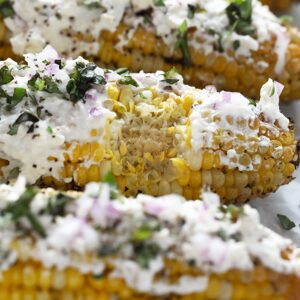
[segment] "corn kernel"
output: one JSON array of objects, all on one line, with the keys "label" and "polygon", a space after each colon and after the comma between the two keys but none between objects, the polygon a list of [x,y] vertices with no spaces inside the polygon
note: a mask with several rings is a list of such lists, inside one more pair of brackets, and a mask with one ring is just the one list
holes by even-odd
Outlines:
[{"label": "corn kernel", "polygon": [[107,93],[109,98],[117,101],[119,98],[120,94],[120,90],[118,86],[116,85],[118,84],[113,83],[108,86],[108,90]]}]

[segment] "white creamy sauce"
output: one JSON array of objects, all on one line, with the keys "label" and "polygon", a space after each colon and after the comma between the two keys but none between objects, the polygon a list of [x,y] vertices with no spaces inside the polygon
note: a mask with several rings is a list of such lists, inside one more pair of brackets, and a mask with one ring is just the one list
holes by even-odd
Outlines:
[{"label": "white creamy sauce", "polygon": [[[85,193],[73,194],[76,200],[67,205],[65,216],[50,217],[47,213],[42,213],[50,198],[54,201],[55,192],[50,189],[36,195],[33,200],[35,211],[31,211],[43,225],[48,218],[50,223],[45,227],[46,233],[45,239],[33,233],[36,238],[35,242],[25,237],[19,241],[20,249],[10,253],[0,266],[0,271],[7,270],[17,259],[32,259],[42,262],[45,267],[55,267],[61,270],[72,267],[84,274],[89,273],[101,275],[105,268],[105,263],[97,254],[108,241],[110,247],[122,249],[116,254],[107,258],[113,267],[110,277],[124,279],[129,287],[137,291],[158,295],[166,295],[173,293],[181,295],[204,291],[207,287],[210,273],[223,273],[233,269],[250,270],[254,267],[254,260],[279,273],[300,275],[300,265],[299,252],[293,243],[261,225],[257,211],[245,205],[236,222],[232,222],[230,213],[221,212],[218,195],[207,193],[203,194],[203,201],[188,202],[182,197],[175,195],[155,198],[147,195],[140,195],[136,199],[120,197],[111,201],[106,192],[109,186],[92,183],[87,185]],[[140,266],[132,246],[132,235],[148,219],[150,215],[160,226],[155,235],[147,237],[147,242],[158,245],[159,252],[150,259],[147,268]],[[176,283],[170,283],[167,277],[156,279],[156,275],[165,268],[165,258],[187,263],[191,261],[204,275],[198,276],[181,275]],[[0,254],[10,250],[11,244],[18,236],[18,231],[10,219],[4,214],[0,219],[1,232],[0,247]],[[15,186],[0,185],[0,204],[2,210],[12,201],[11,195],[20,196],[25,188],[25,180],[21,177]],[[94,213],[105,216],[107,222],[97,227],[96,220],[89,217]],[[224,297],[231,298],[231,288],[223,285]],[[99,203],[103,202],[101,211],[95,210],[95,201]],[[289,259],[283,258],[281,252],[289,250]],[[32,230],[29,223],[23,222],[25,228]],[[240,237],[238,240],[229,237],[238,233]],[[221,232],[229,238],[224,239],[216,233]],[[119,220],[112,228],[113,220]],[[164,246],[165,240],[169,240],[169,244]],[[178,220],[185,220],[180,226]],[[169,230],[166,228],[166,220]]]},{"label": "white creamy sauce", "polygon": [[[90,55],[96,54],[99,50],[98,39],[103,29],[113,32],[122,21],[131,26],[127,39],[121,36],[117,48],[122,48],[128,41],[138,26],[144,26],[154,31],[170,47],[174,46],[178,38],[178,29],[186,19],[188,28],[196,29],[195,37],[189,44],[196,49],[203,48],[207,54],[213,51],[219,36],[207,33],[212,30],[223,35],[223,49],[232,49],[233,42],[239,41],[240,45],[236,52],[237,56],[241,55],[248,58],[250,63],[252,52],[258,50],[260,44],[275,36],[277,40],[275,51],[277,55],[277,63],[275,69],[277,75],[281,73],[285,64],[285,58],[289,40],[286,29],[281,25],[279,20],[264,6],[257,0],[252,1],[253,10],[252,17],[252,23],[257,33],[257,37],[226,33],[230,24],[226,12],[228,1],[224,0],[190,0],[186,1],[178,0],[164,0],[165,6],[156,6],[152,0],[103,0],[100,5],[95,7],[88,7],[83,1],[69,0],[24,0],[14,0],[15,17],[5,19],[6,24],[13,34],[11,40],[15,53],[22,54],[28,52],[38,52],[46,45],[50,43],[62,54],[73,57],[83,53]],[[136,16],[135,14],[150,8],[153,10],[151,18],[153,24],[145,24],[142,16]],[[188,5],[201,8],[200,12],[196,12],[190,19]],[[197,37],[204,38],[204,42],[197,41]]]},{"label": "white creamy sauce", "polygon": [[261,95],[260,101],[258,104],[258,108],[264,115],[267,119],[267,121],[273,123],[277,121],[278,121],[279,125],[285,130],[288,130],[289,120],[280,112],[279,105],[279,99],[278,88],[276,84],[273,80],[269,79],[269,81],[264,85],[263,86],[261,90]]}]

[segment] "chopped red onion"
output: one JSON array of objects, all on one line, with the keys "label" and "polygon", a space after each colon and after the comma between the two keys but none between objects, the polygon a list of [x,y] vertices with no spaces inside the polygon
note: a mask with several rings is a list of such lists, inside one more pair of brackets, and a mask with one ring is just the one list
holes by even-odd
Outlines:
[{"label": "chopped red onion", "polygon": [[205,87],[206,90],[213,93],[213,92],[217,92],[217,90],[215,86],[213,85],[209,85]]},{"label": "chopped red onion", "polygon": [[275,81],[274,81],[276,89],[278,96],[280,96],[281,95],[284,88],[284,85],[279,82]]}]

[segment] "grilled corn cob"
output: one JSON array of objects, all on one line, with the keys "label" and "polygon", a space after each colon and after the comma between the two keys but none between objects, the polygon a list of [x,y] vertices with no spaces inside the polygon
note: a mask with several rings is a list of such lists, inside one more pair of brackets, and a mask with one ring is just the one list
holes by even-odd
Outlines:
[{"label": "grilled corn cob", "polygon": [[291,0],[262,0],[261,2],[269,6],[271,10],[279,12],[281,11],[285,11],[290,8],[290,7],[294,2],[298,2],[299,1]]},{"label": "grilled corn cob", "polygon": [[203,201],[188,202],[179,196],[172,195],[156,198],[140,194],[136,199],[122,197],[118,193],[112,177],[107,175],[107,184],[90,183],[84,193],[62,193],[49,189],[42,191],[32,187],[25,189],[25,179],[20,177],[14,187],[4,185],[0,187],[1,211],[1,233],[0,248],[2,257],[0,267],[0,295],[1,299],[74,299],[157,299],[245,299],[286,299],[298,299],[299,293],[300,260],[299,251],[290,240],[286,240],[260,224],[258,213],[247,205],[242,208],[232,206],[221,206],[217,195],[205,192]]},{"label": "grilled corn cob", "polygon": [[115,0],[99,4],[99,1],[83,1],[69,0],[65,1],[17,0],[13,1],[7,0],[2,11],[5,16],[5,24],[10,30],[9,35],[1,24],[4,57],[6,58],[10,38],[15,54],[40,51],[45,45],[50,43],[63,55],[76,57],[79,53],[101,62],[104,66],[115,67],[126,67],[133,71],[143,70],[149,72],[160,70],[167,71],[174,65],[181,72],[188,83],[201,88],[213,83],[219,89],[239,91],[252,98],[257,98],[262,84],[269,78],[275,79],[287,86],[281,99],[286,100],[300,98],[299,66],[300,48],[299,31],[284,24],[257,0],[230,1],[224,0],[191,0],[183,2],[178,0],[146,1],[129,0],[119,1]]},{"label": "grilled corn cob", "polygon": [[260,101],[249,100],[238,93],[217,92],[211,87],[201,90],[184,85],[182,77],[173,69],[166,73],[161,71],[155,74],[131,73],[123,69],[116,72],[102,69],[82,58],[65,61],[59,58],[54,49],[48,46],[44,51],[36,55],[31,54],[25,55],[26,64],[18,64],[11,60],[0,63],[0,82],[2,101],[0,127],[1,180],[6,181],[22,173],[32,184],[38,181],[43,185],[64,188],[82,187],[88,182],[101,180],[106,172],[112,171],[122,192],[129,196],[141,192],[153,195],[177,193],[197,200],[201,187],[208,187],[219,194],[225,202],[241,202],[273,192],[281,185],[289,182],[298,163],[298,158],[293,126],[279,111],[279,95],[284,87],[270,79],[262,88]]}]

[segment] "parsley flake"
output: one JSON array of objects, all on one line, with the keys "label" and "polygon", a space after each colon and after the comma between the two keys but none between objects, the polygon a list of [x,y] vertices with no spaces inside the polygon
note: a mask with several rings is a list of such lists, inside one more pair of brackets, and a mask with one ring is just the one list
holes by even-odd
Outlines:
[{"label": "parsley flake", "polygon": [[188,25],[186,19],[181,25],[178,30],[178,32],[179,36],[177,41],[174,46],[174,50],[180,49],[182,54],[182,57],[184,65],[189,66],[191,65],[191,57],[188,46]]},{"label": "parsley flake", "polygon": [[277,214],[277,216],[279,220],[281,227],[285,230],[290,230],[296,226],[294,222],[290,220],[287,216],[281,214]]}]

